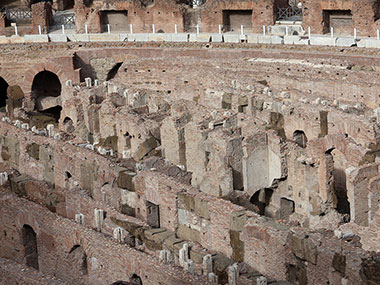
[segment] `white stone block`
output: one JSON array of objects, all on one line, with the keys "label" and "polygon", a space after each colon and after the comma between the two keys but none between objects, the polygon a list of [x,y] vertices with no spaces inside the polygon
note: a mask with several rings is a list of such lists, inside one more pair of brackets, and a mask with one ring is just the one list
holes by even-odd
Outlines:
[{"label": "white stone block", "polygon": [[138,42],[148,42],[149,40],[149,34],[141,33],[137,34],[134,34],[135,38],[135,41]]},{"label": "white stone block", "polygon": [[261,277],[257,277],[256,282],[257,285],[267,285],[267,278],[263,276],[259,276]]},{"label": "white stone block", "polygon": [[68,39],[69,40],[72,42],[88,42],[90,39],[88,34],[68,34],[66,35]]},{"label": "white stone block", "polygon": [[44,43],[49,42],[49,38],[48,35],[24,35],[24,36],[25,43]]},{"label": "white stone block", "polygon": [[255,34],[248,34],[247,37],[247,43],[253,44],[257,44],[258,43],[259,35]]},{"label": "white stone block", "polygon": [[114,239],[120,243],[124,243],[126,235],[126,231],[122,228],[120,227],[116,227],[113,232],[113,235]]},{"label": "white stone block", "polygon": [[7,183],[8,179],[8,176],[7,172],[1,172],[0,175],[0,186],[5,185],[3,184]]},{"label": "white stone block", "polygon": [[75,216],[74,220],[79,224],[85,225],[84,224],[84,215],[80,213],[79,214],[75,214]]},{"label": "white stone block", "polygon": [[88,77],[86,79],[85,77],[85,82],[87,87],[92,87],[92,79]]},{"label": "white stone block", "polygon": [[172,34],[172,41],[175,42],[187,42],[189,37],[189,34],[185,33],[180,33],[176,34]]},{"label": "white stone block", "polygon": [[98,231],[102,231],[102,228],[104,220],[104,211],[101,209],[94,209],[95,226]]},{"label": "white stone block", "polygon": [[119,34],[114,34],[102,33],[100,34],[89,34],[89,41],[92,42],[107,42],[120,41],[120,37]]},{"label": "white stone block", "polygon": [[223,35],[224,41],[224,42],[229,43],[240,43],[240,35],[238,34],[228,34],[228,33]]},{"label": "white stone block", "polygon": [[314,45],[329,46],[335,46],[336,44],[336,39],[338,38],[332,37],[327,37],[329,36],[324,37],[320,36],[312,36],[310,40],[310,45]]},{"label": "white stone block", "polygon": [[68,38],[66,34],[49,34],[49,38],[50,42],[68,42]]},{"label": "white stone block", "polygon": [[53,137],[54,135],[54,126],[53,124],[49,124],[46,126],[47,132],[49,137]]},{"label": "white stone block", "polygon": [[352,37],[338,37],[336,41],[336,46],[345,47],[350,47],[356,45],[356,42],[354,38]]},{"label": "white stone block", "polygon": [[211,34],[211,41],[214,42],[219,42],[217,43],[223,42],[223,35],[221,34]]},{"label": "white stone block", "polygon": [[27,123],[23,123],[22,125],[21,123],[21,128],[28,130],[29,130],[29,124]]}]

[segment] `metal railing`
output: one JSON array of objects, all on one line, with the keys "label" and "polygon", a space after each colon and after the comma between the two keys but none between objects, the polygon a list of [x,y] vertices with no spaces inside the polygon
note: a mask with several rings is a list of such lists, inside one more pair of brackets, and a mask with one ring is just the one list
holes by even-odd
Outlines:
[{"label": "metal railing", "polygon": [[302,21],[302,8],[295,7],[293,6],[289,6],[291,7],[283,8],[277,8],[277,12],[276,19],[279,20],[285,20],[298,21]]},{"label": "metal railing", "polygon": [[17,9],[13,9],[5,8],[5,12],[7,20],[13,21],[22,20],[27,20],[32,19],[32,11],[28,10]]}]

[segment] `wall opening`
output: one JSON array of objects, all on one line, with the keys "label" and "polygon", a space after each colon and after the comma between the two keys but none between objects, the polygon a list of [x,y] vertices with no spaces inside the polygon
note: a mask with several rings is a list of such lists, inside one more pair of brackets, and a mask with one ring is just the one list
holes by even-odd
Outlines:
[{"label": "wall opening", "polygon": [[280,201],[280,219],[288,220],[290,215],[293,213],[294,213],[295,208],[295,204],[294,201],[286,198],[281,198]]},{"label": "wall opening", "polygon": [[259,214],[261,215],[265,215],[265,209],[270,203],[271,198],[273,193],[273,190],[269,188],[264,188],[255,192],[253,196],[250,199],[250,203],[256,206],[256,207],[255,211]]},{"label": "wall opening", "polygon": [[38,73],[34,78],[32,85],[32,95],[35,100],[35,110],[42,114],[52,118],[57,124],[60,117],[61,110],[62,110],[60,97],[61,93],[62,86],[58,77],[55,73],[45,70]]},{"label": "wall opening", "polygon": [[118,62],[120,63],[116,63],[108,73],[107,76],[106,81],[108,81],[114,78],[116,75],[123,62]]},{"label": "wall opening", "polygon": [[340,214],[346,214],[350,215],[350,204],[348,200],[347,192],[346,179],[346,175],[345,170],[347,166],[346,163],[346,159],[343,153],[336,149],[334,149],[330,152],[333,158],[334,168],[333,166],[334,187],[334,191],[337,201],[336,205],[336,209]]},{"label": "wall opening", "polygon": [[133,274],[130,279],[130,284],[133,285],[143,285],[141,278],[136,274]]},{"label": "wall opening", "polygon": [[22,229],[22,241],[24,248],[24,262],[28,267],[32,267],[38,270],[39,268],[38,259],[37,238],[36,234],[32,227],[28,225],[24,225]]},{"label": "wall opening", "polygon": [[293,141],[298,145],[303,148],[306,148],[307,144],[307,138],[304,132],[300,130],[295,130],[293,134]]},{"label": "wall opening", "polygon": [[8,84],[1,76],[0,79],[0,112],[5,112],[6,110],[6,100],[8,99],[7,94],[7,90],[9,85]]},{"label": "wall opening", "polygon": [[125,138],[125,146],[128,150],[129,149],[131,148],[131,140],[132,136],[128,133],[130,132],[126,132],[124,136]]},{"label": "wall opening", "polygon": [[244,27],[244,29],[252,29],[252,10],[223,10],[223,25],[225,30],[228,31],[240,31],[242,24]]},{"label": "wall opening", "polygon": [[70,133],[74,132],[75,128],[74,129],[74,124],[71,118],[67,117],[66,117],[63,122],[63,125],[66,132]]},{"label": "wall opening", "polygon": [[81,275],[87,275],[88,273],[87,259],[87,255],[83,249],[80,245],[74,245],[69,252],[68,259],[73,268],[73,270]]},{"label": "wall opening", "polygon": [[148,225],[154,228],[159,228],[160,226],[160,218],[159,209],[159,205],[157,205],[148,201],[146,201],[147,215],[147,221]]},{"label": "wall opening", "polygon": [[74,0],[64,0],[63,3],[63,10],[67,10],[75,8],[74,7]]},{"label": "wall opening", "polygon": [[102,31],[107,33],[108,29],[107,25],[110,25],[111,32],[114,31],[129,31],[128,12],[127,10],[119,11],[110,10],[108,11],[100,11],[100,20]]},{"label": "wall opening", "polygon": [[324,27],[323,32],[326,33],[330,33],[331,29],[332,27],[334,31],[334,34],[339,35],[352,35],[352,30],[353,32],[354,27],[351,10],[323,10],[323,17]]}]

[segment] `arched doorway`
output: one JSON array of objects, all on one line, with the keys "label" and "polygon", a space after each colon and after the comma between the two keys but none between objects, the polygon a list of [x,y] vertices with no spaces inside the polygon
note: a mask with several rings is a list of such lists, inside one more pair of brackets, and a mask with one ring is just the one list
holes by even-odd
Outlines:
[{"label": "arched doorway", "polygon": [[73,272],[75,272],[77,276],[78,275],[87,275],[88,273],[87,259],[87,255],[83,249],[80,245],[74,245],[69,252],[68,259],[72,267]]},{"label": "arched doorway", "polygon": [[263,188],[263,189],[256,191],[250,199],[251,204],[255,205],[256,207],[255,211],[259,214],[261,215],[265,215],[265,209],[270,203],[271,198],[273,193],[273,190],[269,188]]},{"label": "arched doorway", "polygon": [[28,225],[24,225],[22,229],[22,241],[24,248],[24,262],[27,266],[32,267],[38,270],[39,268],[38,259],[37,238],[36,234],[32,227]]},{"label": "arched doorway", "polygon": [[34,78],[32,85],[32,95],[35,101],[35,110],[42,114],[43,114],[54,119],[55,123],[59,121],[61,110],[62,110],[60,97],[58,98],[61,94],[62,87],[60,81],[58,77],[55,73],[45,70],[38,73]]},{"label": "arched doorway", "polygon": [[307,138],[304,132],[300,130],[295,130],[293,134],[293,141],[301,147],[304,148],[306,148],[307,144]]},{"label": "arched doorway", "polygon": [[7,98],[8,100],[7,94],[7,90],[9,85],[8,84],[1,76],[0,79],[0,112],[5,112],[6,102]]}]

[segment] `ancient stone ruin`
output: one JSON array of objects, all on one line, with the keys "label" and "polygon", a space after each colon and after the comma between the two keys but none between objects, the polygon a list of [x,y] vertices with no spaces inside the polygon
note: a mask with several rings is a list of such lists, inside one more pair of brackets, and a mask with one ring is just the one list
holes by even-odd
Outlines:
[{"label": "ancient stone ruin", "polygon": [[[20,44],[0,44],[0,284],[258,284],[336,284],[349,285],[380,284],[380,58],[378,50],[355,47],[327,47],[216,42],[79,42]],[[99,33],[106,23],[122,30],[133,22],[139,30],[154,24],[164,32],[175,24],[180,31],[201,23],[205,29],[219,25],[232,30],[243,24],[253,30],[272,25],[275,30],[276,7],[299,9],[303,12],[302,24],[286,31],[304,31],[309,25],[321,33],[326,32],[334,25],[335,33],[345,33],[356,27],[357,35],[376,32],[379,13],[378,1],[269,1],[264,0],[214,1],[113,1],[7,1],[33,11],[33,20],[23,27],[31,30],[48,28],[53,9],[74,11],[76,32],[80,34],[85,27]]]}]

